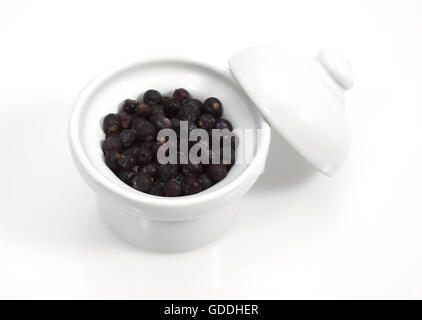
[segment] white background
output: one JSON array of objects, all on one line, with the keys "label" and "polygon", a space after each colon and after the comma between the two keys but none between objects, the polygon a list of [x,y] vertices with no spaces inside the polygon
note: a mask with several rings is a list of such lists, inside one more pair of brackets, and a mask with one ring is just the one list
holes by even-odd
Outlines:
[{"label": "white background", "polygon": [[[422,52],[421,41],[422,25],[420,1],[181,1],[30,1],[0,0],[0,298],[339,298],[422,298]],[[93,193],[80,178],[71,161],[67,141],[67,115],[78,92],[91,77],[108,65],[145,52],[183,52],[204,60],[225,64],[231,54],[242,48],[261,43],[278,43],[305,55],[315,55],[320,48],[332,49],[346,54],[353,63],[357,84],[347,95],[348,111],[353,132],[353,144],[349,160],[335,178],[327,178],[315,172],[274,133],[266,172],[244,198],[239,218],[231,231],[215,243],[196,251],[175,255],[157,254],[140,251],[116,238],[106,227],[96,212]]]}]

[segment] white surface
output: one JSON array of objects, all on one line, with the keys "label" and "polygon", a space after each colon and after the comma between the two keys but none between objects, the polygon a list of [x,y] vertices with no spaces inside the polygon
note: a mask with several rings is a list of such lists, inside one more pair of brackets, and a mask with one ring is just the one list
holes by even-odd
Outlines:
[{"label": "white surface", "polygon": [[325,50],[321,50],[315,58],[323,67],[334,80],[345,90],[351,89],[354,85],[354,76],[352,67],[348,58],[341,54],[334,52]]},{"label": "white surface", "polygon": [[[81,175],[97,194],[99,202],[104,202],[99,211],[107,220],[108,224],[120,237],[141,248],[156,252],[178,252],[187,251],[201,247],[220,237],[225,231],[229,229],[238,213],[237,207],[241,199],[250,189],[264,171],[266,159],[268,155],[271,136],[271,128],[239,87],[229,71],[221,66],[215,66],[178,56],[156,56],[135,58],[107,69],[90,82],[82,91],[74,105],[69,120],[69,139],[72,156]],[[232,125],[239,130],[260,130],[259,136],[246,143],[246,138],[239,136],[238,155],[246,153],[245,149],[250,148],[252,155],[248,163],[239,157],[224,180],[204,191],[194,195],[171,198],[156,197],[136,190],[126,185],[105,165],[99,142],[104,139],[104,133],[101,128],[100,121],[106,114],[117,111],[116,107],[128,98],[137,99],[141,94],[152,87],[169,96],[174,88],[184,87],[195,97],[203,101],[210,96],[217,96],[228,107],[224,117],[233,120]]]},{"label": "white surface", "polygon": [[[2,148],[0,190],[2,205],[0,216],[0,297],[5,298],[422,298],[422,167],[422,100],[420,78],[422,70],[420,35],[422,26],[420,1],[308,1],[296,1],[280,5],[278,1],[245,2],[239,15],[238,4],[225,1],[177,1],[89,2],[3,1],[0,5],[0,128]],[[281,141],[273,140],[267,171],[243,200],[235,227],[220,240],[204,249],[177,255],[152,254],[136,250],[111,234],[95,211],[94,195],[73,168],[66,140],[67,116],[74,99],[85,82],[105,66],[146,51],[187,51],[204,58],[224,63],[230,54],[246,46],[276,40],[307,55],[315,55],[320,48],[328,48],[345,54],[352,61],[357,85],[346,95],[353,136],[350,158],[336,177],[330,179],[315,173]]]},{"label": "white surface", "polygon": [[[317,59],[300,55],[290,54],[286,48],[274,46],[256,46],[240,51],[229,58],[230,69],[234,76],[250,98],[272,126],[273,130],[283,136],[290,146],[306,159],[317,169],[328,176],[334,175],[347,158],[350,147],[350,130],[345,106],[344,89],[332,73],[333,68],[328,68],[326,64]],[[321,56],[327,57],[326,53]]]}]

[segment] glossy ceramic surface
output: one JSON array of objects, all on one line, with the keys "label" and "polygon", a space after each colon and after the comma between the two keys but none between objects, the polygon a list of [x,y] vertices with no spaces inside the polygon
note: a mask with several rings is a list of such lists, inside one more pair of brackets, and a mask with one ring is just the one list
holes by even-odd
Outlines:
[{"label": "glossy ceramic surface", "polygon": [[242,51],[232,56],[230,60],[230,67],[233,74],[247,94],[271,124],[289,143],[296,150],[313,166],[326,175],[332,175],[343,163],[347,157],[350,145],[350,134],[348,121],[344,103],[344,91],[352,87],[354,82],[350,64],[346,58],[331,52],[322,51],[318,54],[316,59],[304,58],[289,54],[286,50],[276,47],[254,47]]},{"label": "glossy ceramic surface", "polygon": [[[76,164],[81,174],[90,186],[97,192],[100,211],[105,217],[110,226],[123,238],[138,246],[149,250],[173,252],[193,249],[215,239],[229,227],[237,213],[236,206],[242,196],[255,182],[259,175],[263,172],[270,142],[270,130],[269,126],[239,87],[228,71],[188,59],[171,56],[156,56],[141,58],[122,63],[103,72],[88,84],[82,92],[76,102],[70,118],[69,136],[72,153]],[[203,99],[209,96],[218,96],[225,106],[225,117],[231,120],[235,128],[260,130],[261,134],[253,141],[253,160],[249,163],[235,165],[224,180],[207,190],[198,194],[184,197],[172,198],[158,197],[140,192],[126,185],[115,176],[105,165],[100,147],[100,143],[104,136],[101,127],[102,117],[108,113],[117,111],[117,106],[126,98],[137,99],[138,95],[151,88],[166,92],[178,87],[185,87],[196,97]]]}]

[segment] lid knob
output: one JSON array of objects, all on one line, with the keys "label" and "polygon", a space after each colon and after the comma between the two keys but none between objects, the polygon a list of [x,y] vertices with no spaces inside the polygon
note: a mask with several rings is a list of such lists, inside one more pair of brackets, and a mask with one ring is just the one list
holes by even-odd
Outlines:
[{"label": "lid knob", "polygon": [[351,89],[354,84],[354,78],[352,70],[351,65],[348,59],[342,55],[329,51],[325,50],[321,50],[316,56],[316,60],[320,62],[323,67],[340,86],[346,90]]}]

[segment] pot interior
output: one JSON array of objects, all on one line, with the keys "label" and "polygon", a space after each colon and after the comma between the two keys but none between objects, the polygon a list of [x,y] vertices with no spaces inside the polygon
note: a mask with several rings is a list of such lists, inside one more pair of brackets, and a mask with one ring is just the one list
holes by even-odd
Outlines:
[{"label": "pot interior", "polygon": [[[109,113],[116,113],[120,104],[126,99],[139,99],[141,94],[150,89],[159,90],[162,94],[171,96],[173,89],[181,87],[187,89],[193,97],[202,100],[213,96],[218,98],[222,102],[224,110],[223,117],[231,121],[234,128],[244,130],[252,130],[256,132],[260,125],[260,117],[256,109],[244,94],[228,71],[216,69],[210,66],[180,59],[168,58],[158,58],[154,60],[145,60],[127,64],[121,68],[110,69],[96,79],[95,88],[86,100],[80,119],[80,135],[83,148],[88,158],[96,169],[111,182],[131,192],[148,197],[156,197],[138,191],[126,185],[105,165],[101,148],[101,143],[104,138],[104,134],[102,130],[102,122],[105,115]],[[236,163],[229,172],[228,176],[220,182],[208,189],[190,197],[208,193],[229,183],[244,172],[249,163]],[[244,137],[239,136],[239,146],[237,150],[237,156],[244,154]],[[255,155],[256,149],[256,139],[248,140],[251,145],[250,151]]]}]

